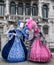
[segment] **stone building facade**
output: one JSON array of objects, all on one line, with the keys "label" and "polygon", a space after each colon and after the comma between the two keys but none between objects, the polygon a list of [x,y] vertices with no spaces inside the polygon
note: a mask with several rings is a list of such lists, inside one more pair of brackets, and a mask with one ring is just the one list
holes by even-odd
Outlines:
[{"label": "stone building facade", "polygon": [[5,34],[4,33],[8,30],[9,26],[9,25],[13,24],[15,27],[17,22],[19,20],[22,22],[26,22],[26,19],[32,17],[34,20],[39,22],[39,26],[41,30],[45,36],[47,41],[49,44],[50,45],[52,45],[53,47],[54,43],[54,0],[0,0],[0,52],[3,46],[4,46],[4,42],[7,42],[7,39]]}]

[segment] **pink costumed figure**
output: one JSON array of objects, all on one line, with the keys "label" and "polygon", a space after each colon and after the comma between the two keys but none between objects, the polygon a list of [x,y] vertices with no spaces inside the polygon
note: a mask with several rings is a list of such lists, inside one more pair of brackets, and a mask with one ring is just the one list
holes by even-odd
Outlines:
[{"label": "pink costumed figure", "polygon": [[[46,42],[44,42],[45,39],[43,38],[43,40],[41,40],[41,37],[43,37],[42,33],[40,32],[40,30],[37,25],[37,27],[34,27],[35,29],[34,29],[34,37],[30,46],[30,49],[29,49],[30,51],[28,52],[29,54],[28,60],[30,60],[30,61],[34,61],[34,62],[48,62],[51,61],[52,58],[52,55],[50,50]],[[28,20],[27,24],[30,30],[32,30],[32,27],[34,24],[33,23],[35,22],[33,20],[30,20],[30,19]],[[31,22],[29,23],[29,22]],[[36,25],[36,24],[35,24]],[[45,43],[45,44],[44,44]]]}]

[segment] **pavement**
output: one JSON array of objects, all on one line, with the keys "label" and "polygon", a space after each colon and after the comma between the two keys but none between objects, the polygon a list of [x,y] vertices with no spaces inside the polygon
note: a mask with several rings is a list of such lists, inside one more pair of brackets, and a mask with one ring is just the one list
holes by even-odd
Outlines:
[{"label": "pavement", "polygon": [[54,65],[54,54],[52,60],[53,61],[51,61],[47,63],[40,63],[27,61],[24,62],[12,63],[5,62],[4,60],[0,59],[0,65]]}]

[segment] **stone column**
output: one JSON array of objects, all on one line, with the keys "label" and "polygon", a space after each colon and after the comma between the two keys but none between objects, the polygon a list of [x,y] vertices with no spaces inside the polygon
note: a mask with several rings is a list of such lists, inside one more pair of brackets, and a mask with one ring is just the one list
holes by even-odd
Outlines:
[{"label": "stone column", "polygon": [[49,19],[49,38],[50,40],[48,41],[52,42],[52,36],[53,38],[52,31],[52,24]]},{"label": "stone column", "polygon": [[8,16],[9,14],[9,0],[5,0],[6,7],[5,8],[5,15]]},{"label": "stone column", "polygon": [[[31,2],[31,6],[32,6],[34,2],[32,0]],[[31,15],[32,17],[32,13],[31,11]]]},{"label": "stone column", "polygon": [[49,17],[50,19],[53,14],[53,8],[51,2],[49,5]]},{"label": "stone column", "polygon": [[15,1],[16,7],[16,15],[18,15],[17,10],[18,5],[18,1]]},{"label": "stone column", "polygon": [[7,34],[6,33],[8,29],[7,24],[4,24],[3,27],[3,34]]},{"label": "stone column", "polygon": [[42,17],[42,4],[43,3],[39,2],[38,7],[38,16]]},{"label": "stone column", "polygon": [[23,20],[25,23],[25,17],[26,19],[25,14],[25,3],[23,1],[24,11],[23,9],[23,14],[24,18],[23,16]]},{"label": "stone column", "polygon": [[52,17],[53,17],[53,8],[52,4],[53,6],[52,2],[50,2],[49,7],[49,17],[48,15],[49,19],[48,22],[49,20],[49,27],[50,25],[49,30],[49,35],[51,42],[54,42],[54,37],[53,39],[54,35],[54,32],[53,34],[54,30],[54,25]]}]

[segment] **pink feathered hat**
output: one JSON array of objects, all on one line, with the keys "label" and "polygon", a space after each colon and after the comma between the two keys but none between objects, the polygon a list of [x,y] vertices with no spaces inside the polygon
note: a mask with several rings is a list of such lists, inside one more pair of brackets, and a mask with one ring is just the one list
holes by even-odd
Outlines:
[{"label": "pink feathered hat", "polygon": [[32,18],[25,20],[27,21],[26,24],[31,31],[33,29],[31,28],[35,25],[36,27],[37,23],[35,21],[34,22]]}]

